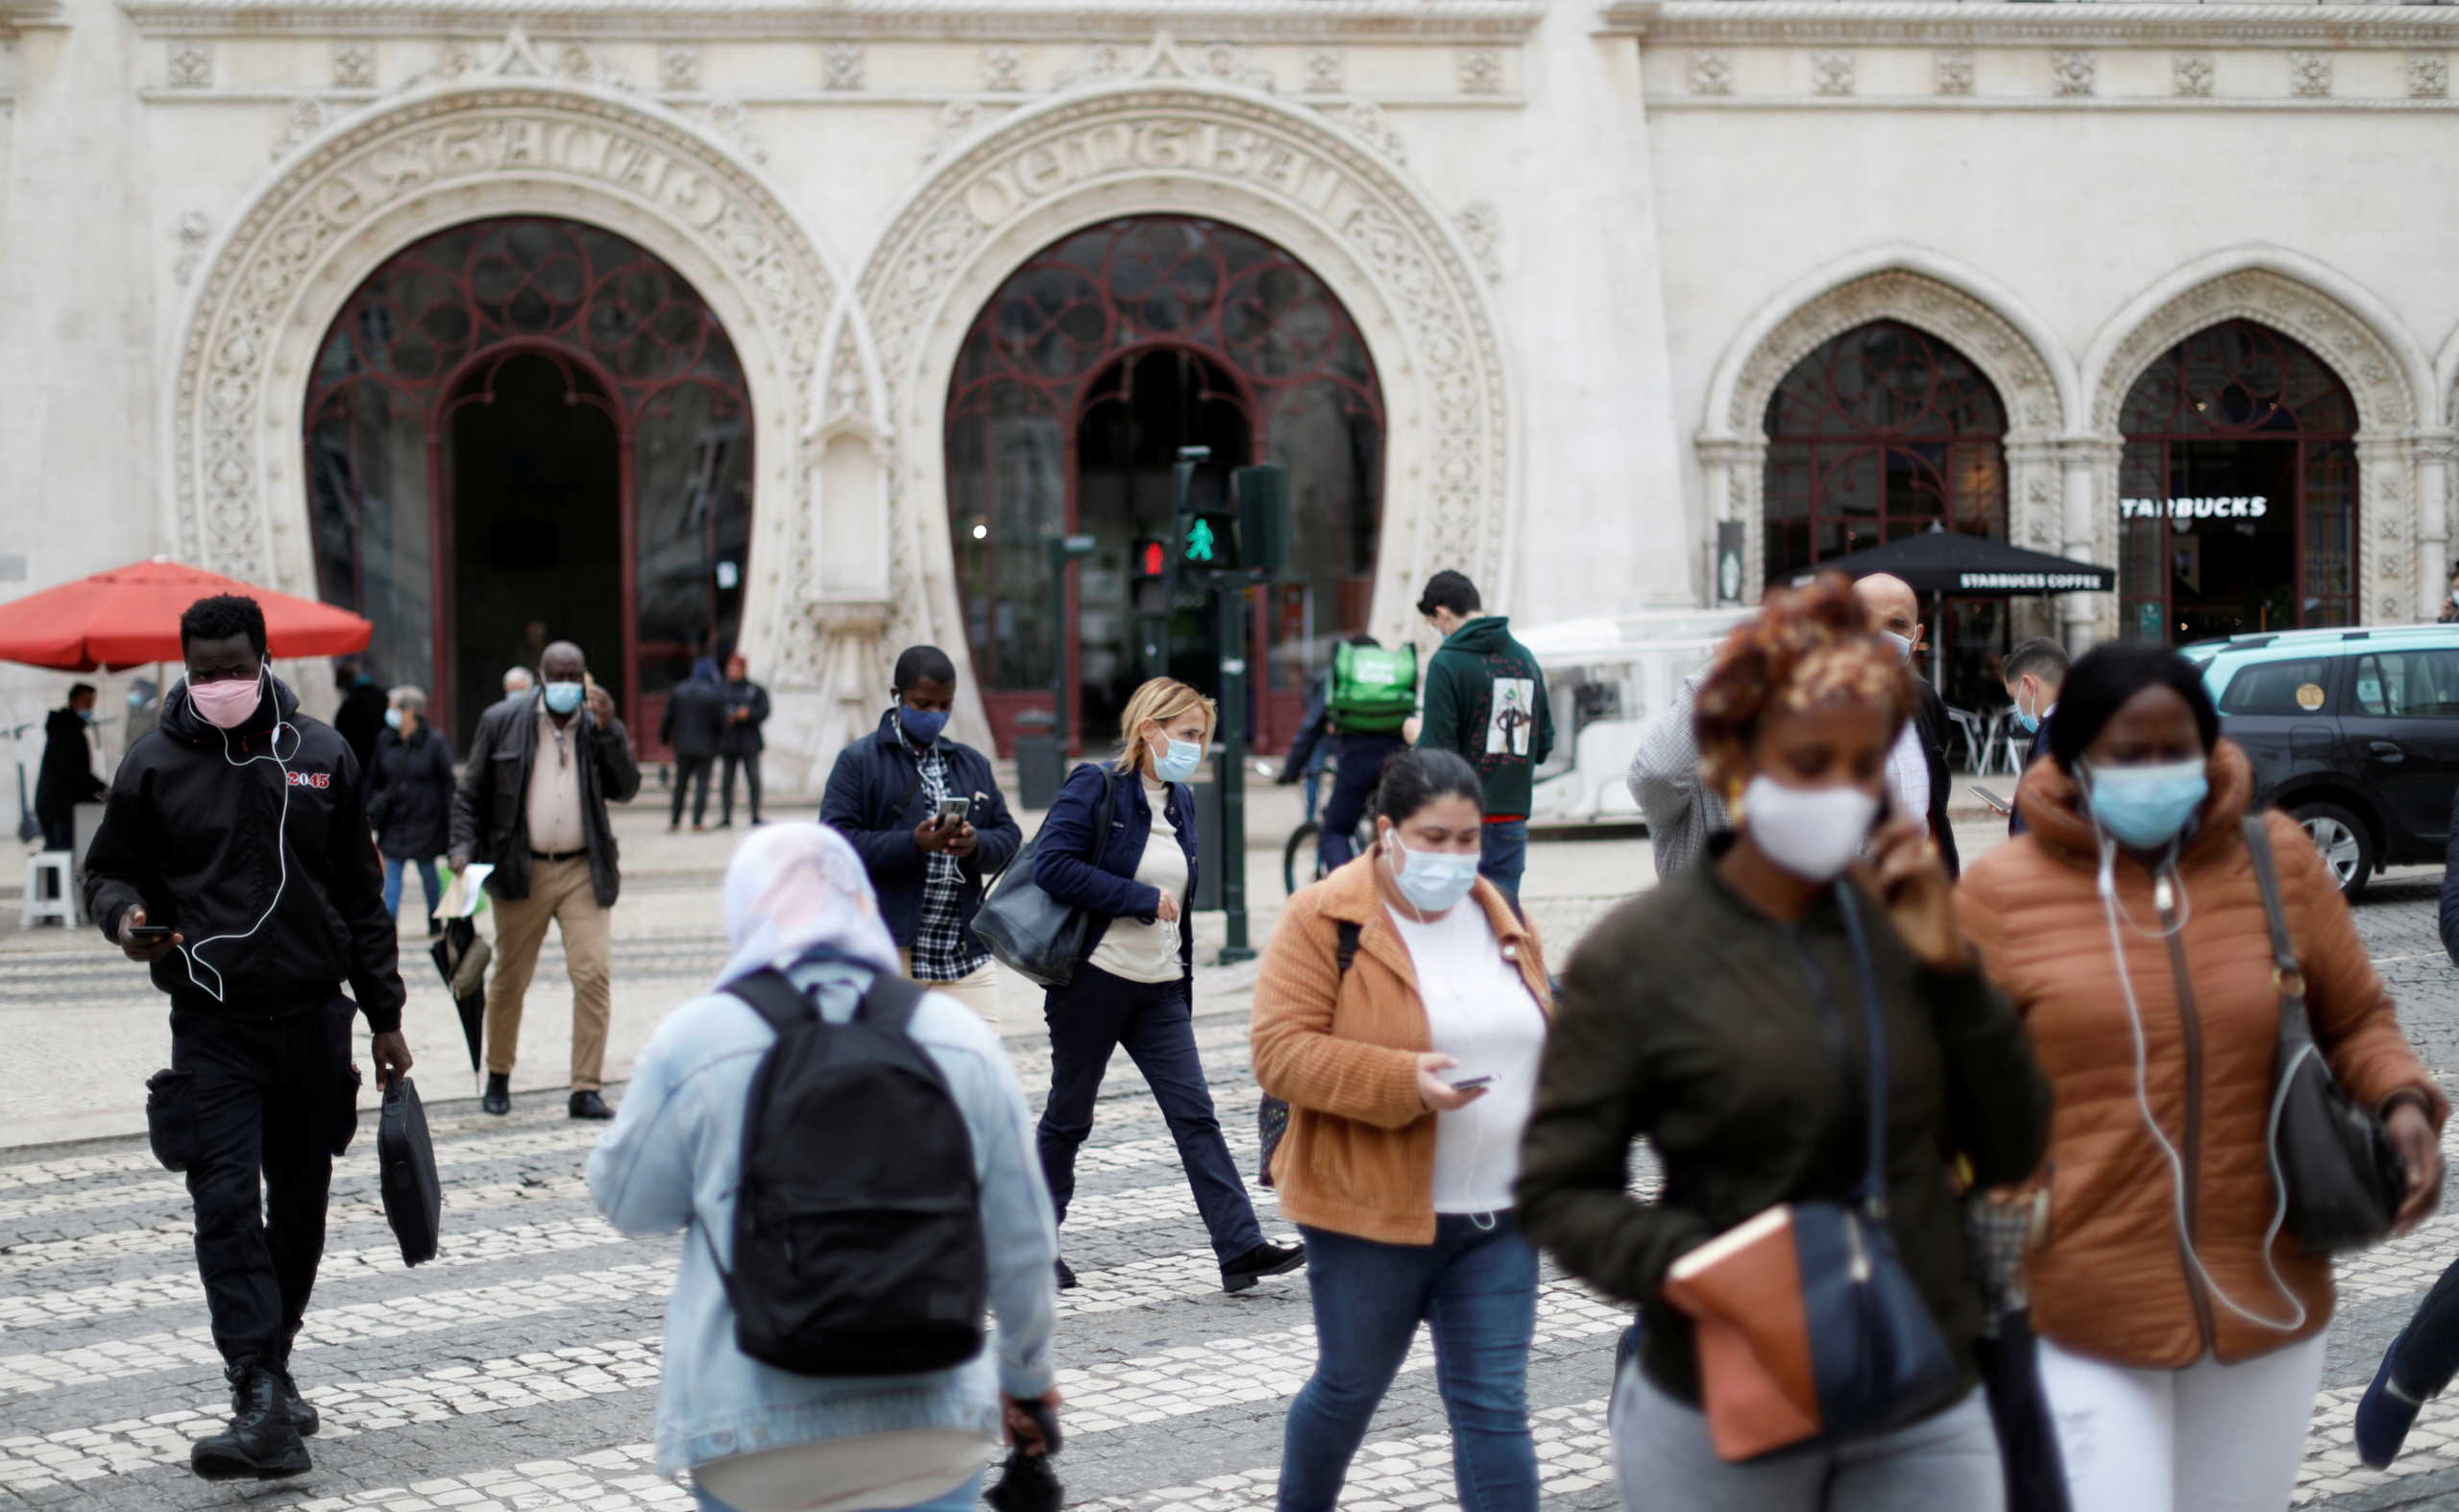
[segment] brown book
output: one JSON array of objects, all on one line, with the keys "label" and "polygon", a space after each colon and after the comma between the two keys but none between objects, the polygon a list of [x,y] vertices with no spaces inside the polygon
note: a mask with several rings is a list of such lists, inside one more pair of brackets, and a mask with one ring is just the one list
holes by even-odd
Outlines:
[{"label": "brown book", "polygon": [[1811,1345],[1789,1207],[1781,1204],[1679,1257],[1669,1269],[1663,1290],[1668,1300],[1695,1321],[1701,1396],[1715,1450],[1723,1460],[1737,1463],[1810,1438],[1821,1431]]}]

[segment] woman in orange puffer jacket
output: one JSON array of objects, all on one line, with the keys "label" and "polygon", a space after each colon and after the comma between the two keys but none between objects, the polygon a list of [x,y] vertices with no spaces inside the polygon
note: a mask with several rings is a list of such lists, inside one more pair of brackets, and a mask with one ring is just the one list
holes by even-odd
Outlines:
[{"label": "woman in orange puffer jacket", "polygon": [[[2107,1512],[2275,1512],[2288,1504],[2324,1364],[2323,1336],[2334,1302],[2330,1261],[2276,1233],[2279,1202],[2267,1143],[2280,1006],[2267,920],[2242,825],[2252,777],[2244,752],[2218,738],[2218,716],[2196,667],[2161,646],[2117,642],[2076,663],[2051,724],[2051,755],[2026,773],[2017,801],[2030,832],[1976,862],[1959,889],[1963,925],[2024,1018],[2055,1092],[2046,1235],[2028,1267],[2033,1322],[2044,1342],[2040,1372],[2057,1425],[2075,1506]],[[2448,1106],[2409,1046],[2326,866],[2292,818],[2265,816],[2317,1040],[2341,1085],[2386,1119],[2409,1184],[2399,1222],[2417,1222],[2438,1199],[2443,1167],[2436,1135]]]}]

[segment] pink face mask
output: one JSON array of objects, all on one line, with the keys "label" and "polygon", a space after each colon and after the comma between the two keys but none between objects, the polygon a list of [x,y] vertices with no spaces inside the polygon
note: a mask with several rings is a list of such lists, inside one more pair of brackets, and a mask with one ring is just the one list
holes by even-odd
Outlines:
[{"label": "pink face mask", "polygon": [[236,728],[256,711],[261,697],[261,676],[245,680],[230,679],[189,684],[189,696],[201,716],[210,723],[225,730]]}]

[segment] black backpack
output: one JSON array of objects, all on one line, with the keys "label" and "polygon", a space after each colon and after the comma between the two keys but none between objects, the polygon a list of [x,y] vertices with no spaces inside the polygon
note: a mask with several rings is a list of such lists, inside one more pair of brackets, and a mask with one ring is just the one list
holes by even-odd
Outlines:
[{"label": "black backpack", "polygon": [[[1277,1149],[1287,1130],[1290,1114],[1289,1106],[1282,1100],[1266,1094],[1258,1106],[1259,1153],[1258,1183],[1267,1189],[1275,1186],[1271,1166]],[[1360,944],[1361,926],[1354,921],[1339,920],[1336,924],[1336,951],[1337,978],[1344,979],[1351,968]]]},{"label": "black backpack", "polygon": [[776,1368],[812,1376],[859,1377],[944,1370],[975,1357],[984,1346],[987,1288],[986,1244],[979,1214],[979,1186],[968,1127],[935,1061],[907,1033],[923,988],[887,972],[874,979],[849,1023],[832,1025],[783,973],[771,967],[740,979],[726,988],[768,1022],[778,1038],[752,1074],[734,1225],[734,1273],[717,1267],[737,1315],[736,1339],[743,1353]]}]

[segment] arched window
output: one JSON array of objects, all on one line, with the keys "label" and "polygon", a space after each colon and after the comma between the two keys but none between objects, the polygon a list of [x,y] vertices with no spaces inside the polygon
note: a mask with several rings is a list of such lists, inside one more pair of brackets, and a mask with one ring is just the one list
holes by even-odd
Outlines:
[{"label": "arched window", "polygon": [[2207,328],[2164,353],[2131,386],[2121,413],[2124,447],[2120,489],[2122,632],[2175,644],[2237,633],[2356,622],[2356,414],[2351,395],[2331,369],[2301,343],[2257,322],[2234,320]]},{"label": "arched window", "polygon": [[[1266,669],[1255,712],[1265,741],[1293,728],[1312,675],[1339,635],[1364,628],[1374,570],[1382,480],[1383,411],[1375,367],[1353,321],[1317,276],[1279,247],[1231,225],[1189,216],[1142,216],[1087,227],[1042,250],[1016,271],[979,313],[962,351],[948,399],[945,439],[957,573],[975,670],[1003,745],[1027,709],[1047,709],[1053,675],[1067,668],[1083,739],[1106,744],[1127,695],[1143,677],[1175,665],[1182,676],[1205,631],[1194,607],[1178,609],[1168,628],[1137,622],[1129,558],[1134,540],[1171,535],[1170,468],[1181,446],[1205,445],[1225,462],[1278,461],[1291,472],[1294,534],[1290,580],[1252,596],[1252,654]],[[1073,600],[1062,615],[1052,601],[1045,538],[1061,533],[1093,534],[1099,548],[1078,570]]]},{"label": "arched window", "polygon": [[[1884,319],[1858,327],[1825,343],[1795,365],[1776,388],[1765,414],[1765,560],[1769,583],[1782,584],[1806,568],[1913,533],[1938,528],[2002,540],[2007,537],[2006,412],[1995,387],[1960,351],[1910,325]],[[2007,647],[2005,600],[1950,597],[1930,612],[1930,637],[1938,644],[1943,694],[1974,704],[2004,700],[1985,669],[1988,656]]]},{"label": "arched window", "polygon": [[539,217],[475,222],[436,233],[394,256],[354,292],[329,329],[307,388],[304,440],[320,596],[376,622],[371,659],[383,679],[426,686],[443,727],[465,736],[511,664],[535,660],[530,626],[581,645],[635,729],[654,733],[667,689],[695,657],[734,641],[747,570],[752,478],[749,407],[742,364],[713,311],[679,274],[641,247],[592,226]]}]

